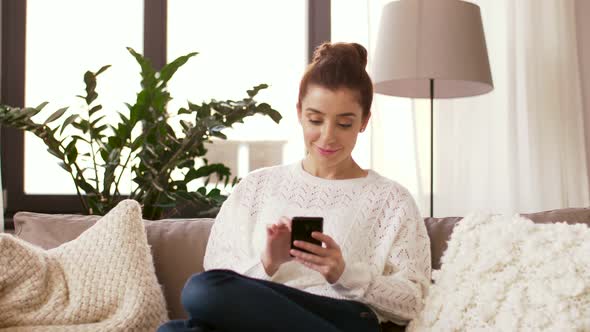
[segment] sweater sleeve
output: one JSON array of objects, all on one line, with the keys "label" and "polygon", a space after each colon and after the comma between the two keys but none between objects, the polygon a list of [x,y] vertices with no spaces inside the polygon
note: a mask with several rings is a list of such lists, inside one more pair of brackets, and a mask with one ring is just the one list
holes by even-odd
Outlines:
[{"label": "sweater sleeve", "polygon": [[233,192],[223,204],[213,224],[207,245],[204,260],[204,270],[217,269],[229,269],[250,277],[270,280],[261,262],[259,252],[255,252],[252,245],[252,238],[256,220],[250,211],[260,185],[255,176],[250,175],[245,178],[235,187]]},{"label": "sweater sleeve", "polygon": [[377,231],[375,239],[375,253],[386,257],[383,271],[374,271],[369,264],[362,262],[346,266],[344,272],[336,283],[332,285],[336,291],[345,297],[365,303],[377,311],[381,316],[398,324],[405,324],[416,316],[422,308],[423,304],[431,278],[430,241],[423,220],[413,199],[409,193],[400,191],[400,198],[394,200],[392,195],[385,204],[381,217],[377,222]]}]

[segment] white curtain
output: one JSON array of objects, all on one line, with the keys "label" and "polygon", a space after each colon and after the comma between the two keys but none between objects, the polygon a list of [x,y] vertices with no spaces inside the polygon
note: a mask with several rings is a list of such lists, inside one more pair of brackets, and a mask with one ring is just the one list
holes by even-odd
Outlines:
[{"label": "white curtain", "polygon": [[[587,181],[582,100],[576,42],[574,0],[474,0],[481,10],[495,89],[487,95],[449,100],[435,100],[435,127],[434,216],[464,215],[473,211],[482,210],[500,213],[533,212],[558,208],[590,205]],[[429,215],[430,157],[430,113],[428,100],[413,100],[377,95],[374,102],[371,135],[371,164],[374,169],[406,186],[417,200],[423,215]],[[351,39],[365,45],[371,55],[375,47],[381,7],[390,1],[372,0],[365,3],[365,22]],[[345,0],[333,1],[333,7],[345,6]],[[350,40],[343,34],[335,36],[340,40]],[[356,16],[362,8],[355,8]],[[349,17],[348,23],[356,21]],[[359,31],[366,33],[361,38]]]}]

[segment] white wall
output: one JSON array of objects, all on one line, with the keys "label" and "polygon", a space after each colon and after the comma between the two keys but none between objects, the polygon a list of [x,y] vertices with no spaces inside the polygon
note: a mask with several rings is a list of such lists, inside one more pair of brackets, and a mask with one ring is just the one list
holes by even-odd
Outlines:
[{"label": "white wall", "polygon": [[576,24],[578,44],[578,55],[580,67],[580,72],[584,110],[586,145],[586,154],[589,176],[589,181],[588,185],[590,186],[590,20],[587,19],[590,17],[590,1],[586,0],[576,0]]}]

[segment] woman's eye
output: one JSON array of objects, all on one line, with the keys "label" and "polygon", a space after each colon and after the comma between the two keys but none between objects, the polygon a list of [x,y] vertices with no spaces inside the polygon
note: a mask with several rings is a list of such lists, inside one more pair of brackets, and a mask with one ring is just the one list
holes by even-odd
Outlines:
[{"label": "woman's eye", "polygon": [[340,127],[344,128],[348,128],[352,126],[352,124],[339,124]]},{"label": "woman's eye", "polygon": [[315,120],[309,119],[309,122],[314,125],[318,125],[322,123],[323,122],[319,120]]}]

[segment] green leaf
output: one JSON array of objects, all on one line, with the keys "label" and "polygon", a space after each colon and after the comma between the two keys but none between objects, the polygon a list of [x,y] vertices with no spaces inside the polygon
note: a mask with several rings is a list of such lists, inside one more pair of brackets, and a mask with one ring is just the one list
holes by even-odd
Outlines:
[{"label": "green leaf", "polygon": [[23,108],[19,115],[19,118],[22,117],[29,119],[36,115],[37,114],[43,109],[41,108]]},{"label": "green leaf", "polygon": [[70,163],[74,163],[76,161],[78,154],[77,149],[75,147],[67,154],[67,158]]},{"label": "green leaf", "polygon": [[48,103],[49,102],[43,102],[35,108],[38,112],[42,110]]},{"label": "green leaf", "polygon": [[180,123],[182,127],[184,132],[188,132],[193,127],[192,123],[182,120],[180,120]]},{"label": "green leaf", "polygon": [[107,150],[103,149],[102,148],[99,152],[101,157],[103,161],[108,162],[109,154],[109,152]]},{"label": "green leaf", "polygon": [[118,113],[118,114],[123,122],[123,123],[127,125],[129,124],[129,120],[124,114],[120,113]]},{"label": "green leaf", "polygon": [[55,149],[52,147],[48,147],[47,151],[51,154],[57,158],[61,160],[63,160],[64,155],[60,151]]},{"label": "green leaf", "polygon": [[81,189],[85,191],[86,193],[91,194],[96,193],[96,189],[93,187],[87,182],[83,179],[79,178],[75,180],[76,185]]},{"label": "green leaf", "polygon": [[82,137],[78,135],[73,135],[72,138],[74,138],[78,140],[81,140],[87,143],[90,143],[90,141],[85,138]]},{"label": "green leaf", "polygon": [[184,108],[182,108],[178,110],[177,114],[188,114],[192,113],[192,111],[188,109]]},{"label": "green leaf", "polygon": [[139,147],[143,146],[143,145],[145,141],[145,137],[143,136],[139,136],[132,142],[131,146],[131,150],[134,151],[138,149]]},{"label": "green leaf", "polygon": [[216,197],[221,195],[221,191],[219,189],[215,188],[211,190],[207,195],[207,197]]},{"label": "green leaf", "polygon": [[91,117],[93,114],[102,109],[103,106],[101,105],[97,105],[93,107],[89,110],[89,116]]},{"label": "green leaf", "polygon": [[247,90],[247,93],[250,98],[252,98],[257,95],[260,90],[268,88],[268,85],[266,84],[261,84],[259,85],[252,88],[254,89],[250,90]]},{"label": "green leaf", "polygon": [[155,76],[156,72],[152,65],[150,60],[144,57],[133,49],[127,46],[127,49],[137,61],[141,68],[142,82],[142,87],[146,89],[154,86],[155,82]]},{"label": "green leaf", "polygon": [[123,145],[121,139],[117,136],[109,136],[107,140],[109,146],[112,147],[118,147]]},{"label": "green leaf", "polygon": [[91,122],[91,127],[95,127],[97,123],[106,117],[107,116],[103,115],[96,119]]},{"label": "green leaf", "polygon": [[76,120],[79,116],[78,114],[73,114],[68,117],[61,126],[60,135],[64,133],[63,132],[67,126],[68,127],[71,123]]},{"label": "green leaf", "polygon": [[86,92],[87,94],[85,98],[87,105],[90,105],[98,96],[99,95],[95,92],[96,84],[96,76],[90,71],[86,71],[85,75],[84,76],[84,80],[86,87]]},{"label": "green leaf", "polygon": [[197,52],[193,52],[186,55],[182,56],[179,57],[170,63],[165,65],[160,72],[160,78],[164,84],[165,85],[171,78],[178,69],[179,68],[183,65],[192,57],[198,54]]},{"label": "green leaf", "polygon": [[225,140],[226,138],[227,140],[227,136],[226,135],[222,133],[217,131],[213,131],[212,133],[211,131],[211,136],[217,137]]},{"label": "green leaf", "polygon": [[64,162],[58,162],[58,165],[67,172],[70,173],[72,172],[72,170],[70,166],[65,164]]},{"label": "green leaf", "polygon": [[102,125],[94,129],[94,132],[97,134],[101,133],[104,130],[108,128],[108,125],[104,124],[106,125]]},{"label": "green leaf", "polygon": [[43,124],[45,125],[50,123],[58,119],[67,111],[68,107],[65,107],[58,110],[48,117],[46,121]]},{"label": "green leaf", "polygon": [[[281,120],[282,119],[282,115],[277,111],[273,109],[269,109],[268,110],[265,111],[265,113],[269,116],[270,116],[273,121],[278,124]],[[268,105],[269,108],[270,108],[270,105],[264,103],[260,105]]]},{"label": "green leaf", "polygon": [[98,76],[99,75],[110,67],[112,66],[110,65],[106,65],[102,67],[96,72],[95,76]]},{"label": "green leaf", "polygon": [[208,177],[213,174],[217,174],[217,176],[221,179],[226,176],[230,176],[231,172],[229,168],[225,165],[218,163],[213,164],[207,164],[197,169],[190,169],[185,176],[185,183],[188,183],[195,179],[204,177]]}]

